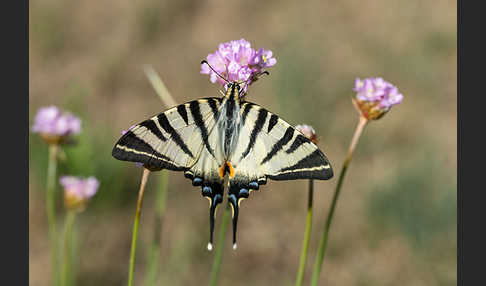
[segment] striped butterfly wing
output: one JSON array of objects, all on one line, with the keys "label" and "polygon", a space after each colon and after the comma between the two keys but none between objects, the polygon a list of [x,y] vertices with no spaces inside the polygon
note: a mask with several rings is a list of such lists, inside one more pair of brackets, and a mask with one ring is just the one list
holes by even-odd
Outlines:
[{"label": "striped butterfly wing", "polygon": [[229,192],[229,199],[233,212],[233,243],[236,248],[236,233],[240,202],[249,196],[250,190],[257,190],[261,184],[265,184],[267,178],[275,180],[312,179],[328,180],[334,175],[331,166],[326,157],[315,144],[289,124],[282,119],[256,104],[244,101],[241,106],[240,127],[238,143],[232,155],[231,161],[234,171],[234,176],[230,177]]},{"label": "striped butterfly wing", "polygon": [[225,160],[220,145],[219,133],[216,129],[218,120],[223,120],[220,116],[223,98],[206,98],[185,103],[168,110],[137,125],[120,138],[113,149],[112,154],[116,159],[143,163],[151,169],[166,169],[178,171],[185,171],[185,176],[192,180],[193,186],[201,186],[202,195],[210,201],[210,242],[207,248],[212,249],[215,211],[217,207],[223,200],[223,180],[220,176],[218,170]]},{"label": "striped butterfly wing", "polygon": [[[234,92],[234,86],[224,98],[208,98],[191,101],[168,110],[136,125],[120,138],[113,149],[112,154],[116,159],[143,163],[147,167],[154,169],[166,169],[185,172],[185,176],[192,180],[193,186],[201,186],[202,195],[210,201],[210,242],[207,248],[212,249],[215,211],[223,199],[223,178],[225,173],[229,171],[229,191],[228,198],[233,211],[233,241],[236,248],[236,233],[240,201],[249,196],[250,190],[257,190],[268,178],[276,180],[307,179],[330,179],[334,173],[326,157],[317,146],[276,115],[257,105],[249,102],[242,102],[235,117],[231,116],[235,102],[230,91]],[[229,130],[234,130],[235,139],[228,135]]]},{"label": "striped butterfly wing", "polygon": [[293,127],[282,119],[256,104],[248,102],[244,102],[241,109],[240,138],[237,146],[233,153],[232,161],[235,171],[235,180],[257,181],[264,182],[266,178],[277,180],[308,179],[328,180],[334,175],[328,159],[317,146]]},{"label": "striped butterfly wing", "polygon": [[[132,128],[123,135],[115,145],[112,152],[113,157],[120,160],[144,163],[146,166],[177,171],[189,171],[195,167],[201,156],[214,159],[212,160],[205,160],[205,164],[212,164],[217,166],[216,155],[209,142],[209,136],[218,117],[221,102],[221,98],[204,98],[179,105],[140,123]],[[210,156],[203,156],[210,152]]]}]

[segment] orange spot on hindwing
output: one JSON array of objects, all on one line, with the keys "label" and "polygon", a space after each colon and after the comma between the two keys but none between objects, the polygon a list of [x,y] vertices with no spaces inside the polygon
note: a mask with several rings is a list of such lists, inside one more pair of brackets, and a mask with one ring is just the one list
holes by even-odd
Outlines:
[{"label": "orange spot on hindwing", "polygon": [[225,169],[226,163],[224,163],[219,169],[219,175],[221,179],[223,179],[225,174]]},{"label": "orange spot on hindwing", "polygon": [[231,163],[229,162],[225,162],[219,169],[219,175],[221,179],[225,177],[223,176],[227,173],[229,173],[229,177],[232,178],[235,176],[235,172],[233,167]]},{"label": "orange spot on hindwing", "polygon": [[235,171],[231,163],[229,162],[227,162],[227,166],[229,167],[229,174],[230,178],[233,178],[235,175]]}]

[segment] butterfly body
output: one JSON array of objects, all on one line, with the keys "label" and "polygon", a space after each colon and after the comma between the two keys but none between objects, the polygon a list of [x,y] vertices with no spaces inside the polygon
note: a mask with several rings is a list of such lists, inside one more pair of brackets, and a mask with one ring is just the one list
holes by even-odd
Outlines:
[{"label": "butterfly body", "polygon": [[210,246],[213,240],[214,216],[217,206],[223,201],[224,177],[228,176],[228,200],[232,208],[233,220],[233,241],[236,242],[236,231],[240,204],[243,199],[248,198],[251,190],[258,190],[260,185],[266,184],[267,178],[275,180],[306,179],[330,179],[333,175],[332,169],[325,155],[308,139],[279,117],[256,104],[245,101],[241,95],[241,82],[231,82],[222,98],[205,98],[185,103],[157,115],[135,126],[119,139],[112,151],[112,155],[119,160],[139,162],[152,169],[166,169],[184,172],[185,177],[191,179],[194,186],[201,186],[202,195],[210,201]]}]

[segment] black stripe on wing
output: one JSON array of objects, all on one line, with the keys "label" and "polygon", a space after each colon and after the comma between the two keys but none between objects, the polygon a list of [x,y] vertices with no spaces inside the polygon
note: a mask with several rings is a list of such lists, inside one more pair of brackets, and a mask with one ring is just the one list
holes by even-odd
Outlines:
[{"label": "black stripe on wing", "polygon": [[307,179],[315,179],[326,180],[332,178],[333,172],[328,160],[324,154],[318,149],[302,159],[292,166],[283,168],[273,174],[269,174],[268,178],[275,180]]},{"label": "black stripe on wing", "polygon": [[302,144],[311,142],[308,138],[300,134],[298,135],[297,135],[291,146],[285,151],[287,154],[291,154],[292,153],[299,148]]},{"label": "black stripe on wing", "polygon": [[186,127],[189,123],[188,122],[188,117],[186,108],[185,104],[180,104],[182,105],[177,106],[177,110],[179,114],[183,119],[186,124]]},{"label": "black stripe on wing", "polygon": [[271,133],[270,132],[277,123],[278,121],[278,116],[274,114],[272,114],[269,121],[267,133]]},{"label": "black stripe on wing", "polygon": [[241,121],[242,126],[244,126],[246,121],[247,116],[251,109],[254,104],[247,102],[244,103],[243,111],[241,115]]},{"label": "black stripe on wing", "polygon": [[265,123],[268,113],[267,109],[261,108],[258,111],[257,120],[256,120],[252,131],[250,137],[249,143],[246,149],[243,153],[241,157],[241,159],[245,158],[253,147],[256,141],[258,135],[261,131]]},{"label": "black stripe on wing", "polygon": [[290,126],[289,126],[284,134],[281,139],[274,144],[271,150],[261,162],[260,165],[262,165],[274,157],[283,147],[285,145],[291,140],[294,134],[294,130],[295,129]]},{"label": "black stripe on wing", "polygon": [[208,103],[213,113],[213,117],[216,121],[219,115],[219,111],[217,102],[218,103],[220,103],[219,101],[220,99],[211,98],[207,98]]},{"label": "black stripe on wing", "polygon": [[[209,136],[208,131],[202,116],[200,109],[200,105],[199,101],[195,100],[197,101],[191,101],[189,105],[190,111],[194,120],[194,122],[198,128],[199,128],[202,139],[206,148],[210,154],[214,157],[214,152],[209,143],[208,138]],[[213,114],[216,118],[217,116],[217,109],[212,108]]]},{"label": "black stripe on wing", "polygon": [[131,131],[127,131],[119,140],[115,145],[112,151],[112,156],[119,160],[143,163],[152,166],[157,166],[166,169],[177,171],[185,170],[186,168],[180,166],[176,166],[168,157],[160,153],[155,150],[146,142],[140,138]]},{"label": "black stripe on wing", "polygon": [[139,126],[142,126],[146,128],[155,135],[157,136],[157,138],[165,142],[166,140],[167,142],[167,138],[165,137],[157,126],[155,122],[151,119],[149,119],[139,124]]},{"label": "black stripe on wing", "polygon": [[181,148],[181,150],[192,158],[194,158],[194,156],[180,136],[178,132],[173,128],[164,112],[162,113],[157,116],[160,125],[165,131],[171,135],[171,138],[174,142],[176,144]]}]

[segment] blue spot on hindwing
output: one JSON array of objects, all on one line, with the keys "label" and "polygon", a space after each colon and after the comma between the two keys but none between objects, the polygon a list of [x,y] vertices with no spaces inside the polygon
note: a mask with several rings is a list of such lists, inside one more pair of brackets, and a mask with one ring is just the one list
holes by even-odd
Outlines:
[{"label": "blue spot on hindwing", "polygon": [[246,198],[248,198],[249,194],[249,190],[248,189],[244,189],[244,188],[240,190],[239,193],[238,197],[241,198],[241,197]]},{"label": "blue spot on hindwing", "polygon": [[204,186],[202,189],[202,195],[204,196],[211,197],[212,191],[212,189],[208,186]]},{"label": "blue spot on hindwing", "polygon": [[195,177],[193,180],[192,184],[194,185],[192,186],[200,186],[202,184],[203,180],[203,179],[199,177]]}]

